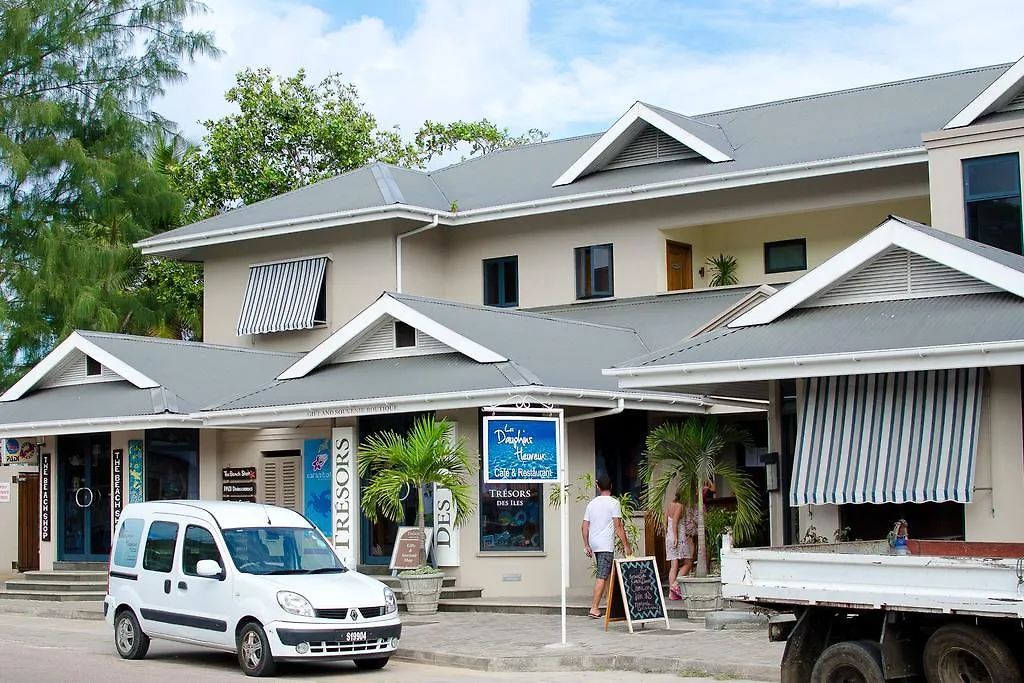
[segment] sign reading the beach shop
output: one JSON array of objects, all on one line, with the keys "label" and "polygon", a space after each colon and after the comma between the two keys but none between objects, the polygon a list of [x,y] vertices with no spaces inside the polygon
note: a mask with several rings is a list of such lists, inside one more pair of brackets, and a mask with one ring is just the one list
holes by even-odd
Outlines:
[{"label": "sign reading the beach shop", "polygon": [[329,538],[333,535],[332,514],[332,503],[331,499],[333,472],[331,461],[331,439],[312,439],[303,441],[304,501],[304,514]]},{"label": "sign reading the beach shop", "polygon": [[488,416],[483,418],[483,454],[485,483],[503,482],[542,483],[559,481],[559,418],[539,417]]}]

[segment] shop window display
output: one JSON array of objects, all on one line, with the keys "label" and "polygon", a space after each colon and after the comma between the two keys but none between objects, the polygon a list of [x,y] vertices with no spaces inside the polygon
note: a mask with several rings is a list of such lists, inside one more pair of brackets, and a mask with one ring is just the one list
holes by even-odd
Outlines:
[{"label": "shop window display", "polygon": [[480,515],[481,525],[481,551],[543,551],[543,484],[513,484],[499,483],[493,484],[481,483]]}]

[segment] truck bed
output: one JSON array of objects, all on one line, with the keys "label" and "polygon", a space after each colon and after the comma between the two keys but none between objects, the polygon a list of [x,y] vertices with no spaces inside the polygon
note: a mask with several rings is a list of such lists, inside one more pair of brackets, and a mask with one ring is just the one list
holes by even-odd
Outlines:
[{"label": "truck bed", "polygon": [[816,544],[763,548],[732,548],[727,536],[724,540],[721,561],[722,592],[725,598],[771,606],[822,605],[867,609],[1024,618],[1024,544],[909,540],[910,555],[892,555],[886,540],[861,542]]}]

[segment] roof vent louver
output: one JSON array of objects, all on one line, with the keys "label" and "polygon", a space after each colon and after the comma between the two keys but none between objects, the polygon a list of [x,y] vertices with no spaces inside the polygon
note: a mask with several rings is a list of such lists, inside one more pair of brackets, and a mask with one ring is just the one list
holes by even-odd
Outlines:
[{"label": "roof vent louver", "polygon": [[999,110],[1003,112],[1020,111],[1024,110],[1024,89],[1023,89],[1015,95],[1009,102]]},{"label": "roof vent louver", "polygon": [[609,163],[604,167],[608,169],[621,168],[667,161],[695,158],[700,156],[698,153],[651,125],[647,125],[635,139],[631,142]]}]

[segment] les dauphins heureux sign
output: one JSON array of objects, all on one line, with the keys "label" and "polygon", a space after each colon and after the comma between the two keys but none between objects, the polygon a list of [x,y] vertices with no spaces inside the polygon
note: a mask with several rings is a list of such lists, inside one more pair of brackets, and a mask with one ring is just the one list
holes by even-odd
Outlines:
[{"label": "les dauphins heureux sign", "polygon": [[483,447],[485,482],[490,483],[506,482],[529,483],[557,482],[559,476],[560,438],[558,417],[529,417],[489,416],[483,418],[483,429],[485,436]]}]

